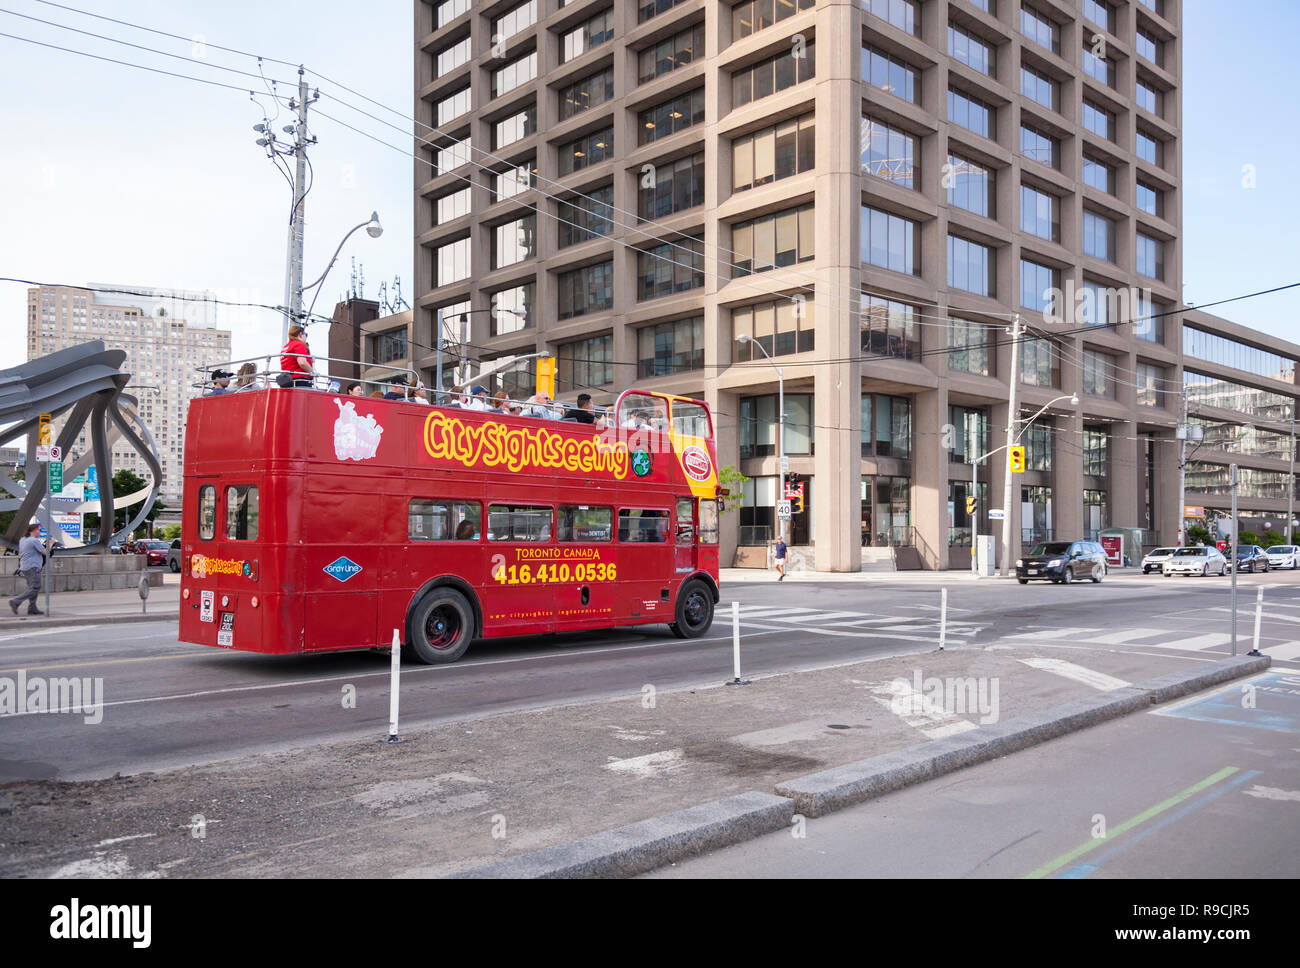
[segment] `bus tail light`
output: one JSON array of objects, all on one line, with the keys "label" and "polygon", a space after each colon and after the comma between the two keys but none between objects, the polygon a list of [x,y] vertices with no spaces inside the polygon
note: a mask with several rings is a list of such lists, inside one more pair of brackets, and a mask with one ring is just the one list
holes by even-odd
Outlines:
[{"label": "bus tail light", "polygon": [[251,607],[256,608],[258,607],[259,601],[258,596],[254,595],[255,596],[251,596],[250,601]]},{"label": "bus tail light", "polygon": [[190,587],[185,587],[182,591],[182,598],[187,601],[190,597],[191,593]]}]

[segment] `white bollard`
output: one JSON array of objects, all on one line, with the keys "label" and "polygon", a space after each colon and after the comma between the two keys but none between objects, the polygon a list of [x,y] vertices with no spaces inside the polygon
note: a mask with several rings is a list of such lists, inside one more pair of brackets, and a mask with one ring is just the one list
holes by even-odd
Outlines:
[{"label": "white bollard", "polygon": [[740,607],[739,602],[732,602],[733,648],[733,664],[734,678],[725,684],[729,685],[746,685],[750,682],[741,679],[740,654]]},{"label": "white bollard", "polygon": [[398,733],[400,673],[401,653],[399,630],[395,628],[393,632],[390,667],[390,725],[387,743],[401,743]]},{"label": "white bollard", "polygon": [[1250,655],[1259,655],[1262,612],[1264,589],[1262,586],[1257,588],[1257,597],[1254,626],[1253,645]]},{"label": "white bollard", "polygon": [[948,594],[947,587],[941,589],[941,610],[940,623],[939,650],[944,650],[946,638],[946,617]]}]

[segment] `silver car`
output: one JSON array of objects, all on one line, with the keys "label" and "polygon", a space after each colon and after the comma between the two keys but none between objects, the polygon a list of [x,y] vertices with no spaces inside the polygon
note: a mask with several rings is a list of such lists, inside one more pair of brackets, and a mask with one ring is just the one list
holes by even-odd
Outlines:
[{"label": "silver car", "polygon": [[1270,567],[1277,568],[1287,568],[1295,570],[1300,559],[1300,546],[1288,545],[1275,545],[1265,549],[1265,553],[1268,557]]},{"label": "silver car", "polygon": [[1166,560],[1163,566],[1163,576],[1178,575],[1195,575],[1204,576],[1212,574],[1223,576],[1228,570],[1227,558],[1214,547],[1197,546],[1180,548]]}]

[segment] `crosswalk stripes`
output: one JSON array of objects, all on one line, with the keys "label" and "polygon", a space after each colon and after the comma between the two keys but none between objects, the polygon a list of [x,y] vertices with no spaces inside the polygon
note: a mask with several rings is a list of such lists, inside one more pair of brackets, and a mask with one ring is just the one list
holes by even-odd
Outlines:
[{"label": "crosswalk stripes", "polygon": [[1289,661],[1300,658],[1300,641],[1290,641],[1277,646],[1264,647],[1262,651],[1276,661]]},{"label": "crosswalk stripes", "polygon": [[1107,691],[1123,688],[1132,684],[1127,681],[1059,659],[1032,657],[1018,660],[1023,664],[1033,668],[1052,673],[1084,684],[1101,691]]}]

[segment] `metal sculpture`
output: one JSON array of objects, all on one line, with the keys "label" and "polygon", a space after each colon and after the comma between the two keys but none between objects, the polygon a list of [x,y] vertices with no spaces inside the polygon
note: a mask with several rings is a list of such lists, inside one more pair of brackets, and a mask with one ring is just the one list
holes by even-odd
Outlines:
[{"label": "metal sculpture", "polygon": [[[123,392],[131,376],[121,371],[126,351],[107,349],[102,341],[92,341],[64,349],[0,373],[0,447],[25,434],[27,438],[26,468],[30,479],[22,482],[0,471],[0,489],[9,493],[0,498],[0,510],[17,512],[0,540],[6,548],[15,549],[30,520],[40,518],[49,534],[58,534],[47,499],[47,473],[34,473],[40,414],[68,414],[55,442],[65,454],[88,422],[93,449],[67,466],[66,475],[74,479],[94,463],[99,478],[99,501],[82,503],[76,510],[98,512],[102,523],[98,540],[90,546],[64,535],[65,554],[107,553],[112,538],[128,534],[143,522],[155,503],[162,481],[162,467],[152,435],[138,415],[136,398]],[[116,497],[113,492],[112,446],[122,436],[142,457],[151,472],[152,484],[133,493]],[[139,504],[140,508],[119,533],[112,533],[115,510]]]}]

